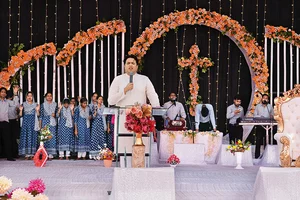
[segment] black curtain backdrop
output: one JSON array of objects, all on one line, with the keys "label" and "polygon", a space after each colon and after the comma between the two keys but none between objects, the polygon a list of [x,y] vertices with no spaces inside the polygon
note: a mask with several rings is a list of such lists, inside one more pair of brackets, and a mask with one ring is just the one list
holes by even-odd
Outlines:
[{"label": "black curtain backdrop", "polygon": [[[210,103],[214,106],[217,120],[218,129],[225,132],[226,126],[226,107],[232,103],[234,97],[238,92],[242,97],[244,109],[247,110],[251,93],[251,79],[248,67],[243,56],[240,61],[241,53],[237,46],[227,37],[215,30],[204,26],[197,26],[197,41],[195,41],[195,26],[183,26],[178,28],[178,48],[179,56],[184,56],[189,57],[189,48],[195,43],[200,47],[200,56],[208,56],[208,50],[210,46],[210,57],[215,62],[215,66],[211,68],[209,74],[200,74],[200,89],[199,93],[205,103]],[[277,26],[292,27],[296,32],[300,33],[300,2],[296,0],[275,1],[271,0],[243,0],[232,0],[231,17],[246,27],[257,39],[259,45],[263,46],[264,20],[265,15],[265,24]],[[86,30],[96,24],[96,1],[99,7],[98,13],[100,21],[107,21],[115,18],[124,20],[127,27],[125,46],[126,54],[139,34],[139,27],[141,0],[82,0],[82,22],[80,28],[80,0],[71,0],[71,29],[70,37],[80,30]],[[153,83],[162,103],[167,100],[170,92],[178,92],[179,74],[177,69],[176,44],[176,35],[172,29],[165,38],[165,77],[162,79],[163,69],[163,38],[157,39],[144,58],[144,68],[141,73],[147,75]],[[45,18],[46,0],[33,0],[33,33],[32,48],[45,43]],[[69,0],[57,0],[57,47],[62,48],[69,38],[68,25]],[[0,7],[0,60],[7,61],[8,57],[9,9],[9,0],[0,0]],[[163,10],[163,0],[143,0],[142,5],[142,31],[158,18],[162,16]],[[21,4],[20,37],[20,43],[25,43],[25,50],[31,49],[30,38],[30,6],[31,0],[20,0]],[[55,0],[48,0],[47,42],[55,42]],[[11,0],[11,44],[18,43],[17,33],[18,9],[19,0]],[[226,15],[230,15],[230,0],[210,0],[210,10],[218,12]],[[179,91],[179,101],[184,102],[183,96],[189,97],[188,83],[190,82],[187,69],[183,74],[184,95],[182,90]],[[165,0],[165,14],[175,11],[174,0]],[[197,7],[209,10],[209,1],[197,0]],[[48,75],[49,85],[47,90],[52,91],[52,65],[50,65]],[[176,1],[177,10],[181,11],[185,10],[185,0]],[[196,8],[196,0],[187,0],[187,8]],[[82,63],[85,63],[85,55],[83,51]],[[107,63],[107,56],[104,54],[104,64]],[[244,2],[244,12],[242,16],[242,2]],[[228,46],[230,42],[230,56],[228,56]],[[44,80],[42,71],[41,72],[41,84]],[[85,83],[85,71],[83,73],[83,83]],[[97,57],[97,65],[100,66],[99,57]],[[35,80],[36,76],[34,72],[31,77]],[[107,90],[103,98],[107,99]],[[24,88],[26,88],[26,79],[25,75]],[[35,84],[33,84],[33,91],[36,91]],[[68,83],[70,86],[70,76],[68,76]],[[101,85],[97,84],[97,92]],[[117,65],[121,66],[120,58]],[[294,5],[294,15],[291,13]],[[132,10],[132,20],[129,19]],[[83,86],[83,95],[86,90]],[[184,41],[184,29],[186,28]],[[104,87],[107,88],[107,80]],[[211,42],[209,41],[209,30]],[[218,41],[221,42],[218,48]],[[240,83],[238,78],[240,73]],[[63,87],[60,92],[63,93]],[[130,33],[130,25],[132,30]],[[118,47],[120,52],[120,44]]]}]

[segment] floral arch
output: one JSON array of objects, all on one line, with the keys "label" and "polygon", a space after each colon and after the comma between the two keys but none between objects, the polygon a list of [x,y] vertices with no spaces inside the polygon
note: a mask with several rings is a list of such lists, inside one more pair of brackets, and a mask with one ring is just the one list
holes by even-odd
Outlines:
[{"label": "floral arch", "polygon": [[298,34],[294,31],[290,29],[280,26],[281,27],[269,26],[271,25],[266,25],[265,28],[265,37],[267,37],[267,38],[281,41],[285,41],[290,43],[295,46],[300,47],[300,35]]},{"label": "floral arch", "polygon": [[140,37],[137,38],[130,50],[129,54],[137,56],[140,60],[144,56],[152,43],[157,39],[161,37],[172,29],[175,29],[180,26],[185,25],[204,25],[216,29],[229,37],[240,49],[244,55],[250,71],[252,79],[252,97],[248,109],[250,114],[254,112],[255,106],[262,99],[260,94],[268,93],[268,88],[267,83],[269,74],[268,72],[268,68],[265,61],[264,54],[261,50],[262,49],[248,31],[236,21],[225,15],[214,12],[207,11],[201,8],[199,9],[190,9],[185,11],[169,13],[169,15],[165,15],[161,17],[144,30]]}]

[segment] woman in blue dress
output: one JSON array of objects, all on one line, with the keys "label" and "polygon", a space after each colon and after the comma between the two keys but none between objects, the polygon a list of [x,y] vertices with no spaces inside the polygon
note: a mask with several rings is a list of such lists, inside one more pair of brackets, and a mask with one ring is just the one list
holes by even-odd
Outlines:
[{"label": "woman in blue dress", "polygon": [[90,151],[90,121],[92,117],[88,106],[87,105],[87,100],[84,96],[80,101],[80,105],[75,109],[74,118],[74,124],[75,130],[74,132],[76,137],[75,140],[75,151],[78,152],[77,158],[80,159],[85,159],[86,155],[87,154],[85,153]]},{"label": "woman in blue dress", "polygon": [[38,120],[39,110],[40,109],[39,105],[34,102],[33,93],[31,92],[27,92],[26,97],[26,102],[23,103],[20,107],[20,112],[19,114],[22,119],[21,134],[20,134],[19,155],[21,156],[25,156],[25,160],[26,159],[32,158],[36,151],[38,146],[38,138],[39,124]]},{"label": "woman in blue dress", "polygon": [[102,149],[104,149],[104,145],[106,142],[106,129],[107,129],[105,116],[103,115],[104,107],[105,107],[103,104],[103,97],[101,96],[99,96],[97,100],[97,105],[94,105],[93,114],[93,119],[91,129],[91,139],[90,154],[90,158],[95,160],[99,153],[99,147]]},{"label": "woman in blue dress", "polygon": [[40,124],[41,128],[47,126],[45,125],[49,125],[49,129],[52,135],[52,138],[48,141],[45,142],[44,145],[46,149],[49,156],[49,159],[53,159],[54,155],[58,154],[57,153],[57,146],[56,142],[57,136],[56,132],[57,124],[56,116],[57,110],[57,103],[52,101],[53,99],[52,94],[49,92],[47,92],[44,97],[45,97],[45,101],[44,102],[41,106],[40,115]]},{"label": "woman in blue dress", "polygon": [[65,156],[67,161],[68,160],[70,156],[70,152],[73,150],[74,144],[73,145],[74,138],[73,117],[74,114],[73,105],[70,104],[70,100],[66,98],[62,101],[63,105],[59,105],[59,108],[57,113],[58,121],[58,130],[57,134],[59,157],[61,159],[63,159],[64,155],[64,151],[66,152]]}]

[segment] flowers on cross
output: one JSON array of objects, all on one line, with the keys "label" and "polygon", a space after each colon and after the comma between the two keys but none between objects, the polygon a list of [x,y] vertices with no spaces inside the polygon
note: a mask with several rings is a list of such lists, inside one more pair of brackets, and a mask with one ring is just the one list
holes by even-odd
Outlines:
[{"label": "flowers on cross", "polygon": [[46,188],[44,183],[41,179],[37,179],[31,180],[28,187],[26,188],[17,188],[13,190],[9,193],[8,192],[12,185],[12,180],[4,176],[0,176],[0,199],[19,200],[48,200],[49,198],[45,195],[43,194]]},{"label": "flowers on cross", "polygon": [[50,130],[50,126],[48,125],[47,125],[41,129],[39,134],[38,137],[40,142],[44,142],[50,140],[53,136]]},{"label": "flowers on cross", "polygon": [[232,143],[228,146],[226,150],[231,152],[231,153],[235,155],[235,152],[243,152],[247,150],[249,150],[249,149],[251,145],[251,143],[249,142],[244,143],[240,140],[238,140],[235,144],[232,140]]},{"label": "flowers on cross", "polygon": [[104,144],[104,148],[102,150],[100,147],[99,157],[98,155],[97,160],[113,160],[115,159],[115,155],[110,149],[106,147],[106,144]]},{"label": "flowers on cross", "polygon": [[173,154],[168,158],[167,163],[169,163],[171,165],[176,165],[180,163],[180,159],[174,154]]},{"label": "flowers on cross", "polygon": [[292,44],[298,47],[300,47],[300,35],[296,33],[296,32],[292,30],[281,26],[277,27],[266,25],[265,28],[265,35],[266,37],[274,40],[274,42],[280,41],[278,42],[285,41],[289,42]]},{"label": "flowers on cross", "polygon": [[138,133],[146,133],[153,132],[155,129],[155,121],[151,119],[152,109],[151,105],[145,104],[141,106],[138,104],[135,105],[126,109],[126,116],[125,127],[128,131]]}]

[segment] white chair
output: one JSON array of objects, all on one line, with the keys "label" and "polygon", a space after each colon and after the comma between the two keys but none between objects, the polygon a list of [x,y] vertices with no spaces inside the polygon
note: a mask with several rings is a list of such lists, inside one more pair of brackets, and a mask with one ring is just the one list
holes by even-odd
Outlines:
[{"label": "white chair", "polygon": [[274,117],[278,124],[278,128],[277,132],[274,137],[277,141],[280,159],[281,165],[283,167],[287,167],[291,166],[292,160],[300,159],[300,84],[296,84],[294,89],[285,92],[283,97],[278,97],[275,99],[274,112]]}]

